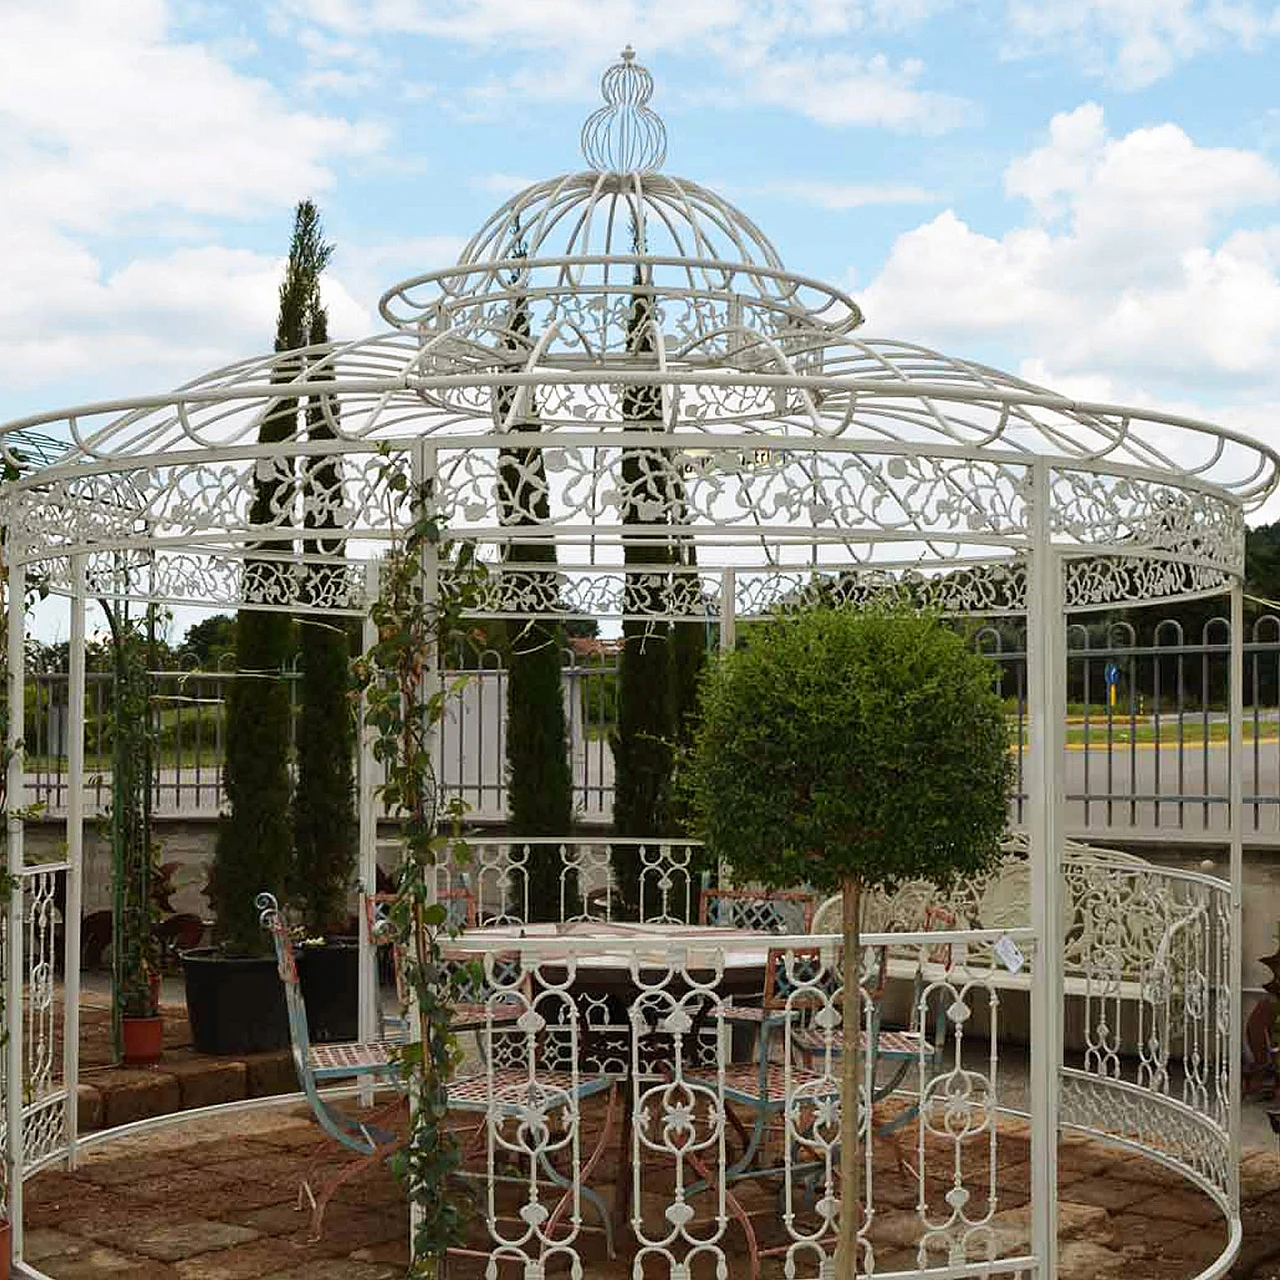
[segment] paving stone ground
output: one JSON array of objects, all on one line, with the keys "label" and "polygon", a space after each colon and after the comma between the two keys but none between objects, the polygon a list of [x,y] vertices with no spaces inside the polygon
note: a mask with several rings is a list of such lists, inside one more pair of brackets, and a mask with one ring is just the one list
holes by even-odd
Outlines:
[{"label": "paving stone ground", "polygon": [[[26,1183],[26,1258],[56,1280],[384,1280],[406,1274],[408,1213],[401,1187],[385,1167],[371,1168],[339,1190],[327,1211],[322,1239],[309,1239],[309,1214],[297,1210],[299,1181],[313,1164],[319,1143],[305,1108],[295,1104],[182,1124],[91,1147],[75,1171],[45,1170]],[[1061,1148],[1060,1277],[1064,1280],[1165,1280],[1196,1275],[1222,1252],[1226,1231],[1215,1205],[1160,1165],[1074,1136]],[[1241,1162],[1246,1238],[1231,1280],[1280,1280],[1280,1151],[1256,1149]],[[883,1142],[872,1153],[886,1206],[871,1228],[877,1271],[912,1268],[919,1234],[914,1181],[901,1173],[893,1145]],[[1028,1249],[1030,1234],[1028,1133],[1016,1122],[1001,1129],[999,1186],[1002,1199],[992,1225],[1005,1256]],[[785,1242],[772,1188],[740,1183],[741,1199],[764,1248]],[[609,1261],[600,1232],[587,1232],[579,1246],[590,1280],[631,1280],[633,1245]],[[657,1231],[668,1202],[662,1171],[656,1166],[639,1208],[648,1230]],[[450,1280],[482,1280],[489,1252],[477,1225],[474,1243],[481,1256],[451,1261]],[[750,1275],[743,1231],[735,1221],[726,1238],[731,1280]],[[608,1149],[593,1181],[607,1192],[621,1152]],[[515,1216],[522,1192],[515,1187],[500,1190],[499,1211]],[[946,1183],[927,1179],[926,1197],[931,1206],[945,1208]],[[782,1258],[765,1257],[763,1280],[783,1277]],[[645,1278],[668,1275],[656,1258],[642,1268]],[[715,1275],[709,1260],[691,1269],[691,1280]],[[583,1128],[588,1141],[600,1117],[597,1111]],[[521,1271],[508,1264],[498,1274],[517,1280]],[[967,1184],[978,1195],[984,1184],[972,1177]],[[331,1144],[321,1168],[333,1168]]]},{"label": "paving stone ground", "polygon": [[[321,1240],[310,1240],[309,1215],[298,1210],[298,1187],[305,1175],[338,1167],[303,1105],[284,1104],[184,1123],[90,1146],[74,1171],[47,1169],[26,1183],[25,1258],[56,1280],[381,1280],[406,1274],[407,1208],[401,1187],[385,1167],[371,1168],[339,1190],[329,1208]],[[1073,1135],[1060,1146],[1060,1280],[1191,1280],[1222,1253],[1227,1236],[1217,1206],[1164,1166]],[[171,1110],[297,1089],[286,1053],[243,1062],[202,1058],[193,1052],[180,992],[165,1008],[165,1058],[152,1069],[122,1069],[112,1065],[108,1003],[87,991],[81,1003],[81,1129],[89,1130]],[[1280,1147],[1248,1149],[1241,1165],[1244,1239],[1228,1280],[1280,1280]],[[874,1148],[878,1212],[870,1233],[878,1272],[909,1270],[916,1266],[919,1186],[899,1168],[898,1151],[887,1141]],[[1026,1125],[1005,1123],[999,1135],[999,1202],[992,1226],[999,1252],[1007,1257],[1030,1248],[1030,1149]],[[600,1232],[588,1230],[578,1242],[587,1280],[633,1280],[634,1242],[625,1237],[610,1261]],[[773,1185],[742,1183],[735,1188],[763,1249],[786,1244]],[[670,1199],[671,1168],[660,1163],[644,1173],[640,1212],[649,1234],[659,1234]],[[478,1224],[471,1241],[480,1257],[451,1260],[449,1280],[482,1280],[491,1251]],[[731,1280],[750,1276],[743,1226],[734,1220],[724,1238]],[[965,1165],[965,1183],[977,1200],[969,1212],[983,1216],[985,1156]],[[591,1180],[609,1196],[622,1154],[615,1140]],[[948,1183],[930,1178],[925,1185],[926,1204],[934,1218],[946,1217]],[[499,1189],[499,1210],[515,1221],[522,1192],[511,1185]],[[1246,1132],[1257,1137],[1268,1132],[1261,1104],[1248,1109]],[[764,1257],[761,1280],[781,1280],[784,1261],[776,1254]],[[655,1258],[642,1266],[643,1280],[667,1280],[668,1270]],[[690,1280],[711,1280],[715,1269],[709,1257],[691,1267]],[[600,1105],[585,1117],[584,1144],[590,1144],[604,1108]],[[502,1265],[499,1280],[522,1280],[517,1266]],[[569,1275],[563,1264],[549,1267],[549,1276]]]}]

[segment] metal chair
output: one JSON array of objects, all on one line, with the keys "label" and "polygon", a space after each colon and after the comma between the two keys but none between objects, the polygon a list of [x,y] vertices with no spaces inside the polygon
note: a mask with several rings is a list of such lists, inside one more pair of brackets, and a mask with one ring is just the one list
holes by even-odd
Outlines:
[{"label": "metal chair", "polygon": [[[513,1120],[519,1131],[515,1140],[497,1141],[511,1152],[524,1152],[548,1181],[563,1191],[547,1218],[548,1235],[563,1217],[576,1189],[600,1216],[610,1258],[615,1253],[607,1205],[597,1191],[582,1185],[598,1163],[612,1134],[616,1090],[610,1077],[581,1078],[571,1071],[544,1071],[537,1066],[538,1018],[527,977],[520,982],[513,1002],[490,999],[483,1008],[483,1027],[492,1061],[496,1011],[499,1023],[498,1034],[522,1042],[525,1052],[511,1051],[501,1056],[507,1064],[449,1081],[447,1108],[483,1117],[471,1136],[494,1141],[502,1124]],[[365,1120],[354,1120],[334,1108],[320,1093],[321,1086],[371,1076],[403,1092],[404,1084],[397,1055],[404,1039],[310,1045],[306,1014],[288,924],[273,895],[264,892],[255,899],[263,927],[271,933],[288,1010],[292,1051],[298,1078],[317,1123],[329,1138],[360,1157],[313,1189],[311,1171],[300,1186],[299,1205],[311,1203],[313,1238],[319,1239],[326,1205],[340,1186],[369,1166],[394,1154],[406,1141],[406,1133],[384,1127],[381,1120],[404,1107],[403,1095]],[[548,1139],[530,1147],[530,1135],[546,1135],[551,1115],[577,1111],[585,1098],[608,1092],[608,1108],[598,1144],[575,1178],[564,1176],[552,1163],[555,1147]],[[474,1028],[477,1015],[472,1006],[456,1006],[473,1010],[453,1029]],[[500,956],[490,959],[489,973],[507,958]],[[463,1168],[460,1177],[481,1178]],[[496,1181],[514,1181],[509,1175],[496,1175]],[[460,1255],[476,1256],[474,1251],[460,1249]]]},{"label": "metal chair", "polygon": [[[724,1168],[722,1175],[726,1208],[742,1223],[748,1246],[753,1280],[758,1280],[762,1258],[775,1251],[760,1248],[752,1220],[760,1211],[747,1211],[731,1189],[740,1180],[778,1179],[778,1213],[784,1217],[791,1211],[787,1201],[788,1174],[792,1185],[810,1186],[825,1177],[828,1162],[822,1157],[798,1158],[799,1143],[792,1143],[792,1159],[780,1166],[766,1167],[759,1162],[769,1134],[790,1111],[798,1127],[806,1123],[819,1126],[840,1094],[838,1077],[785,1061],[773,1061],[771,1051],[773,1032],[787,1025],[800,1011],[794,988],[798,965],[803,970],[800,985],[814,987],[819,1001],[828,1002],[839,983],[839,974],[817,947],[796,949],[769,949],[763,1003],[759,1008],[726,1003],[718,1010],[726,1026],[747,1025],[759,1032],[753,1061],[725,1063],[723,1074],[724,1115],[742,1140],[742,1153]],[[703,1091],[717,1091],[721,1085],[719,1070],[686,1070],[685,1079]],[[702,1180],[687,1188],[689,1198],[717,1184],[710,1172],[702,1168]],[[752,1114],[749,1130],[738,1111]]]},{"label": "metal chair", "polygon": [[[760,1009],[727,1003],[720,1008],[725,1024],[754,1026],[759,1032],[755,1062],[725,1065],[724,1076],[725,1114],[743,1142],[743,1153],[723,1171],[726,1189],[735,1181],[773,1176],[780,1179],[779,1198],[786,1196],[786,1166],[765,1170],[757,1163],[770,1132],[801,1097],[816,1112],[838,1096],[841,1084],[833,1062],[844,1055],[840,1012],[843,975],[831,947],[770,948]],[[891,1137],[919,1113],[919,1098],[882,1124],[875,1123],[875,1107],[899,1090],[909,1068],[918,1064],[930,1076],[942,1061],[946,1030],[944,1001],[934,999],[932,1029],[924,1027],[924,963],[918,964],[912,995],[913,1024],[906,1028],[883,1027],[879,1012],[888,974],[889,947],[867,948],[874,958],[859,983],[870,1006],[868,1025],[858,1033],[870,1086],[868,1125],[871,1137]],[[802,1141],[796,1141],[789,1170],[792,1185],[811,1187],[826,1174],[826,1159],[794,1158]],[[745,1225],[754,1278],[759,1275],[760,1260],[772,1251],[759,1249],[751,1223],[736,1202],[729,1207]],[[923,955],[922,960],[950,967],[950,946],[944,942]],[[686,1073],[709,1089],[717,1086],[716,1072]],[[774,1056],[773,1039],[780,1030],[785,1036],[781,1061]],[[949,913],[938,909],[930,919],[948,925],[955,924]],[[739,1109],[753,1114],[749,1132],[737,1114]],[[908,1167],[895,1138],[895,1153],[901,1170]],[[888,1064],[888,1079],[881,1079],[881,1064]]]},{"label": "metal chair", "polygon": [[775,934],[808,934],[811,930],[816,901],[815,894],[802,890],[727,889],[704,889],[700,895],[699,922],[703,925],[749,929]]},{"label": "metal chair", "polygon": [[308,1200],[312,1210],[312,1237],[319,1239],[326,1205],[340,1186],[366,1168],[393,1154],[404,1140],[399,1133],[378,1123],[403,1105],[403,1097],[376,1112],[370,1120],[355,1120],[336,1109],[320,1094],[320,1087],[372,1076],[384,1085],[401,1086],[395,1043],[386,1040],[310,1045],[306,1013],[289,928],[274,896],[264,892],[255,899],[262,925],[270,932],[275,949],[278,972],[284,987],[289,1022],[292,1053],[297,1077],[315,1120],[324,1133],[360,1158],[323,1181],[317,1191],[311,1187],[311,1171],[301,1182],[298,1207]]},{"label": "metal chair", "polygon": [[[399,948],[392,941],[388,911],[397,894],[379,892],[362,895],[369,939],[381,950],[385,948],[393,978],[401,1013],[387,1015],[379,998],[377,1008],[381,1038],[394,1042],[404,1042],[407,1024],[403,1012],[408,1003]],[[481,984],[469,983],[472,999],[454,1004],[450,1027],[455,1032],[470,1032],[474,1034],[481,1061],[485,1061],[484,1030],[491,1025],[513,1023],[520,1015],[523,1008],[513,992],[494,1000]],[[458,903],[456,922],[473,929],[479,916],[475,895],[468,888],[460,887],[438,891],[437,900],[448,904],[452,919]],[[518,955],[498,957],[503,962],[518,964]],[[520,989],[527,997],[528,979],[527,975]]]}]

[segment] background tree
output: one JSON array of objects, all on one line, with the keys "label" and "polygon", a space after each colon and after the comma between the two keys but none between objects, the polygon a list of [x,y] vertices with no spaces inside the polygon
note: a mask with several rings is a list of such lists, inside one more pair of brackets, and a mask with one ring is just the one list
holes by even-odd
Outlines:
[{"label": "background tree", "polygon": [[[271,944],[260,926],[253,899],[260,890],[283,898],[292,861],[290,753],[290,694],[284,672],[295,653],[293,618],[287,611],[243,608],[237,612],[235,645],[239,672],[228,686],[223,783],[229,809],[220,822],[208,892],[215,914],[214,940],[229,954],[264,954]],[[306,345],[307,323],[317,310],[318,277],[330,253],[322,240],[318,214],[312,201],[301,201],[297,207],[292,242],[280,290],[275,350],[284,353]],[[274,602],[292,598],[294,544],[264,537],[250,546],[244,569],[244,599]],[[250,525],[267,532],[294,500],[297,489],[292,467],[278,460],[255,472]],[[262,421],[258,442],[277,443],[297,436],[298,427],[297,397],[282,396]],[[281,366],[274,380],[288,384],[303,370],[299,361],[288,361]]]},{"label": "background tree", "polygon": [[[688,621],[677,621],[671,625],[670,694],[672,728],[677,753],[683,752],[692,741],[698,719],[698,692],[708,650],[708,631],[705,616],[691,616]],[[681,603],[682,611],[705,608],[697,574],[683,573],[675,576],[673,594]],[[684,567],[697,568],[696,549],[691,538],[677,539],[672,553],[674,562]],[[672,803],[679,809],[681,803],[679,795],[672,794]],[[678,502],[683,505],[683,491],[678,493]]]},{"label": "background tree", "polygon": [[190,626],[184,636],[180,650],[191,655],[199,664],[201,669],[215,669],[220,659],[227,655],[234,656],[236,620],[231,614],[216,614]]},{"label": "background tree", "polygon": [[[358,838],[353,769],[355,726],[349,691],[350,642],[346,628],[314,614],[300,618],[299,647],[301,658],[300,703],[297,727],[297,783],[293,807],[294,864],[291,897],[301,906],[304,925],[311,936],[329,936],[344,931],[348,915],[348,897],[355,870]],[[308,456],[303,468],[304,525],[319,530],[335,529],[342,506],[341,463],[336,455]],[[307,603],[323,602],[339,585],[345,570],[340,564],[308,562],[302,596]],[[305,344],[316,345],[328,342],[327,313],[319,302],[318,278],[332,249],[321,242],[315,257],[316,286],[311,295]],[[312,396],[305,415],[308,439],[314,442],[336,437],[328,415],[336,402],[330,397]],[[343,556],[343,539],[319,536],[303,540],[305,556],[332,559]],[[322,381],[324,369],[313,375]]]},{"label": "background tree", "polygon": [[[754,626],[744,648],[724,655],[704,684],[702,714],[687,772],[692,831],[743,880],[784,888],[804,883],[843,895],[844,969],[849,976],[860,953],[859,916],[862,890],[922,877],[946,888],[956,877],[977,875],[995,863],[1007,821],[1012,764],[994,665],[935,617],[897,608],[818,610]],[[842,1132],[855,1140],[842,1142],[842,1204],[859,1204],[856,1110],[861,1009],[857,984],[846,980],[843,993]],[[844,1212],[834,1275],[855,1276],[856,1213]]]},{"label": "background tree", "polygon": [[[671,503],[668,463],[659,449],[630,448],[623,450],[621,523],[624,527],[624,565],[637,568],[625,576],[623,646],[620,654],[617,727],[611,742],[615,762],[614,831],[624,837],[655,837],[668,833],[669,787],[673,761],[673,733],[670,625],[656,616],[666,612],[669,578],[660,568],[671,559],[666,536],[636,536],[635,530],[666,526]],[[637,264],[627,330],[627,351],[638,365],[651,356],[656,368],[652,294],[642,290],[647,277]],[[620,408],[625,430],[661,431],[662,404],[660,387],[628,385],[623,389]],[[635,847],[615,845],[611,855],[616,885],[626,902],[639,903],[640,862]]]},{"label": "background tree", "polygon": [[1273,600],[1280,601],[1280,521],[1246,530],[1246,589],[1255,594]]},{"label": "background tree", "polygon": [[[565,836],[572,825],[572,787],[562,677],[565,632],[560,623],[536,616],[524,624],[508,624],[506,701],[507,721],[508,810],[511,833],[516,836]],[[505,527],[526,529],[547,523],[550,517],[549,493],[541,448],[513,448],[500,450],[498,495],[500,519]],[[547,565],[546,571],[522,570],[520,580],[533,608],[555,608],[558,602],[555,544],[550,541],[508,541],[503,556],[508,566]],[[560,858],[556,849],[533,847],[528,860],[529,919],[536,921],[560,919]],[[533,347],[527,296],[522,293],[515,298],[502,344],[518,366]],[[500,430],[517,402],[515,387],[498,387],[494,403]],[[531,398],[511,429],[524,433],[541,430],[536,407]],[[567,886],[569,897],[574,897],[574,886]]]}]

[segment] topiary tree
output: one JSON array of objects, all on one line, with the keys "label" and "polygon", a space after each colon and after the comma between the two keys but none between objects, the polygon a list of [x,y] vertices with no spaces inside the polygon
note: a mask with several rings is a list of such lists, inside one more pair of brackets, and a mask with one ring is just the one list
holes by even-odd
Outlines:
[{"label": "topiary tree", "polygon": [[821,891],[842,891],[844,948],[842,1107],[842,1205],[835,1275],[856,1276],[857,1219],[852,1207],[859,1203],[857,1097],[860,1004],[854,957],[860,956],[859,914],[862,890],[922,877],[941,885],[983,872],[995,862],[1007,820],[1012,766],[995,665],[936,617],[896,605],[857,611],[820,609],[750,627],[743,649],[723,655],[703,683],[702,713],[684,776],[692,831],[741,878],[779,888],[806,882]]},{"label": "topiary tree", "polygon": [[126,1017],[151,1017],[157,1013],[151,980],[159,973],[159,949],[154,933],[156,910],[153,887],[159,852],[153,837],[151,803],[155,727],[153,715],[151,661],[154,657],[155,605],[148,606],[145,635],[123,606],[103,602],[103,609],[112,634],[113,666],[112,705],[112,791],[109,826],[112,854],[112,1031],[115,1056],[123,1056],[122,1019]]}]

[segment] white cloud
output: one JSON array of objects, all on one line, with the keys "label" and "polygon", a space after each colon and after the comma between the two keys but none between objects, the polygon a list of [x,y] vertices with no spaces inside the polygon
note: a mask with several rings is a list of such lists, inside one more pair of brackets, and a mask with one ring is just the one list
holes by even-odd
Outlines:
[{"label": "white cloud", "polygon": [[[0,223],[0,384],[25,389],[70,376],[99,389],[156,389],[208,367],[271,347],[281,262],[269,256],[217,245],[216,219],[279,215],[303,195],[324,191],[334,182],[333,163],[376,157],[385,140],[382,126],[297,109],[269,82],[244,74],[230,64],[224,42],[206,45],[174,36],[165,0],[105,5],[96,0],[70,0],[53,8],[36,0],[5,0],[0,10]],[[335,331],[357,332],[368,328],[373,310],[356,303],[335,272],[326,287]],[[134,243],[147,246],[133,261],[127,256]]]},{"label": "white cloud", "polygon": [[[284,260],[248,251],[211,246],[177,249],[167,254],[136,259],[112,274],[103,273],[95,259],[82,250],[61,259],[66,270],[52,296],[11,296],[0,310],[0,380],[12,387],[27,387],[95,370],[112,395],[126,388],[138,393],[156,392],[210,369],[271,349]],[[321,286],[334,338],[357,337],[375,327],[372,308],[357,301],[341,274],[331,269]]]},{"label": "white cloud", "polygon": [[[878,278],[862,293],[870,331],[908,335],[943,346],[997,340],[1016,353],[1039,353],[1065,375],[1109,375],[1173,386],[1229,383],[1280,387],[1276,358],[1280,340],[1280,171],[1259,154],[1237,149],[1199,147],[1177,126],[1162,125],[1110,138],[1098,107],[1088,104],[1053,121],[1048,143],[1008,165],[1005,188],[1030,203],[1028,220],[999,237],[982,234],[949,210],[898,238]],[[1229,230],[1226,225],[1233,216],[1259,209],[1271,214],[1271,226]]]},{"label": "white cloud", "polygon": [[869,58],[839,52],[789,58],[770,56],[751,69],[745,89],[756,100],[795,111],[825,126],[876,126],[936,135],[975,119],[976,108],[964,99],[918,87],[925,66],[913,58],[895,65],[879,53]]},{"label": "white cloud", "polygon": [[177,42],[169,36],[162,0],[144,0],[124,6],[77,0],[53,8],[33,0],[12,0],[0,9],[0,117],[6,121],[2,153],[5,199],[10,209],[101,235],[121,214],[165,205],[203,214],[243,216],[330,186],[332,161],[377,151],[386,141],[382,126],[294,110],[268,82],[243,75],[198,44]]},{"label": "white cloud", "polygon": [[1170,74],[1177,66],[1202,53],[1229,44],[1252,48],[1280,34],[1280,10],[1246,0],[1010,0],[1008,7],[1008,52],[1014,56],[1070,52],[1081,60],[1088,74],[1104,77],[1124,88],[1142,88]]},{"label": "white cloud", "polygon": [[543,49],[561,52],[582,50],[598,61],[600,54],[617,54],[621,41],[632,40],[642,57],[714,34],[734,34],[747,43],[784,38],[825,37],[861,29],[870,23],[900,26],[904,14],[922,17],[933,5],[919,2],[903,10],[878,0],[869,7],[857,0],[701,0],[696,5],[679,0],[540,0],[535,4],[512,4],[507,0],[365,0],[286,0],[285,9],[301,22],[316,24],[356,41],[369,32],[429,35],[480,47],[513,50]]},{"label": "white cloud", "polygon": [[505,199],[535,184],[536,179],[499,172],[494,172],[473,178],[470,183],[475,188],[492,193]]},{"label": "white cloud", "polygon": [[[379,36],[423,36],[524,59],[498,76],[439,97],[443,108],[467,120],[493,118],[517,101],[592,97],[602,67],[617,58],[622,41],[633,40],[641,60],[696,51],[711,58],[728,79],[709,91],[723,101],[750,101],[794,111],[827,126],[872,125],[912,131],[941,132],[972,118],[971,103],[923,87],[923,64],[909,59],[893,65],[883,54],[850,54],[831,50],[834,41],[858,39],[860,47],[879,34],[915,28],[951,0],[913,0],[905,5],[884,0],[682,0],[554,0],[520,4],[498,0],[336,0],[316,7],[307,0],[285,0],[287,8],[304,30],[324,27],[331,47],[355,46]],[[410,82],[402,91],[421,97],[423,87]]]},{"label": "white cloud", "polygon": [[[447,267],[456,262],[466,242],[465,237],[448,235],[430,235],[393,239],[374,245],[340,245],[335,253],[333,269],[349,286],[353,295],[368,307],[377,329],[385,326],[376,313],[377,301],[388,288],[400,281]],[[335,335],[339,332],[331,325]]]}]

